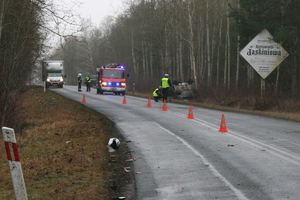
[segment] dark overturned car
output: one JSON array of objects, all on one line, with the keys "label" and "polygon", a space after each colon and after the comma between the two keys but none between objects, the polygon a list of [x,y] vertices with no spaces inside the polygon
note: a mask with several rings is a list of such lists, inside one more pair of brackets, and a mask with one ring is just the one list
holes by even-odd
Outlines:
[{"label": "dark overturned car", "polygon": [[93,86],[97,86],[97,75],[90,75],[91,81],[91,88]]},{"label": "dark overturned car", "polygon": [[189,80],[187,81],[182,81],[184,82],[177,81],[173,81],[173,84],[170,90],[168,96],[173,97],[175,99],[182,99],[193,98],[194,96],[194,89],[193,81]]}]

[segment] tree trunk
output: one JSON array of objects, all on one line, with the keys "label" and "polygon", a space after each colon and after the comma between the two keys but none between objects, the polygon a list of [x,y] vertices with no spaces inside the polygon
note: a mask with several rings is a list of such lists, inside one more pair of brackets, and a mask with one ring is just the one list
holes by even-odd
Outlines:
[{"label": "tree trunk", "polygon": [[231,49],[230,32],[230,27],[229,10],[229,0],[228,0],[227,5],[227,39],[226,37],[227,45],[227,87],[228,91],[230,87],[230,82],[231,78],[230,74],[231,70]]},{"label": "tree trunk", "polygon": [[210,88],[211,84],[211,60],[210,43],[210,35],[209,18],[209,3],[208,5],[209,0],[206,0],[206,44],[207,48],[206,46],[207,58],[207,84]]},{"label": "tree trunk", "polygon": [[149,54],[150,58],[149,57],[150,61],[149,60],[150,64],[149,62],[150,67],[149,65],[150,69],[150,77],[153,78],[153,46],[154,45],[150,44],[150,56]]},{"label": "tree trunk", "polygon": [[275,86],[275,95],[277,95],[278,89],[277,91],[278,87],[279,79],[280,70],[280,66],[278,66],[277,69],[276,81]]},{"label": "tree trunk", "polygon": [[217,68],[217,72],[216,85],[219,86],[220,66],[220,50],[222,38],[222,32],[223,18],[221,17],[219,29],[219,41],[217,49],[217,65],[216,63],[217,67],[215,68]]},{"label": "tree trunk", "polygon": [[[237,61],[236,66],[237,64],[236,69],[236,77],[235,86],[237,92],[239,81],[239,77],[240,61],[240,32],[238,29],[237,44]],[[237,7],[238,5],[238,12],[240,9],[240,0],[238,0],[237,5],[238,3]],[[239,19],[238,24],[240,21]]]},{"label": "tree trunk", "polygon": [[5,8],[4,10],[5,2],[5,0],[2,0],[2,3],[0,3],[0,38],[1,40],[1,35],[3,27],[4,15]]},{"label": "tree trunk", "polygon": [[223,85],[224,84],[223,86],[226,87],[227,81],[227,73],[228,57],[228,42],[227,40],[228,30],[226,31],[225,42],[225,53],[224,58],[225,56],[224,62],[225,60],[224,67],[224,71],[223,75],[224,79]]},{"label": "tree trunk", "polygon": [[196,68],[195,52],[194,43],[193,22],[192,24],[194,10],[192,9],[194,9],[190,2],[189,1],[188,8],[189,13],[188,11],[189,19],[188,17],[189,33],[189,50],[190,48],[189,54],[191,66],[191,70],[192,72],[195,85],[196,90],[198,87],[197,73]]},{"label": "tree trunk", "polygon": [[134,71],[134,75],[137,76],[138,72],[137,65],[136,61],[134,48],[135,46],[133,32],[132,30],[131,35],[131,53],[133,64]]},{"label": "tree trunk", "polygon": [[297,91],[297,57],[295,54],[293,58],[292,71],[292,86],[291,84],[292,92],[292,97],[296,97]]},{"label": "tree trunk", "polygon": [[147,58],[146,52],[146,48],[145,41],[143,40],[141,45],[142,47],[142,69],[143,79],[145,79],[145,77],[149,74],[145,74],[147,73],[146,68],[146,56]]}]

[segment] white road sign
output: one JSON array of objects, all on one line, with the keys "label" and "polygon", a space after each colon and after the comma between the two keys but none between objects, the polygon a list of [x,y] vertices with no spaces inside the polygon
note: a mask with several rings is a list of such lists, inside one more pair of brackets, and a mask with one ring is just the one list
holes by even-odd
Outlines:
[{"label": "white road sign", "polygon": [[18,150],[18,146],[16,142],[16,139],[14,129],[13,129],[6,127],[2,127],[4,142],[10,169],[12,178],[13,186],[14,186],[15,198],[17,200],[26,200],[28,199],[22,169],[20,161],[20,158]]},{"label": "white road sign", "polygon": [[240,53],[244,58],[256,71],[264,80],[288,55],[289,55],[281,45],[273,41],[273,37],[265,28],[264,30],[260,32],[257,36],[242,49]]}]

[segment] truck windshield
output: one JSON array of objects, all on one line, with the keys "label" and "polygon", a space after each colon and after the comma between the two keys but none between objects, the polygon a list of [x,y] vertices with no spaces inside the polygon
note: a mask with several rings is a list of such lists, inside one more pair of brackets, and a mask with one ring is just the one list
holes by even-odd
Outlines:
[{"label": "truck windshield", "polygon": [[103,71],[103,78],[124,78],[124,71],[122,70],[112,70],[106,69],[104,70]]},{"label": "truck windshield", "polygon": [[63,75],[60,73],[48,73],[48,77],[61,77]]}]

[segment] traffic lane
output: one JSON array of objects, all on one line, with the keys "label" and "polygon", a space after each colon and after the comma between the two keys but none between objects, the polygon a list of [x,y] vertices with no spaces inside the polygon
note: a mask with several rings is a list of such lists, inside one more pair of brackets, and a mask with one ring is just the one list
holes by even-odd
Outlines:
[{"label": "traffic lane", "polygon": [[[299,180],[284,179],[284,177],[292,177],[299,173],[299,167],[297,157],[288,158],[289,153],[285,151],[282,151],[280,146],[274,147],[270,146],[268,143],[255,139],[242,137],[244,132],[235,132],[231,131],[221,134],[229,136],[223,141],[217,126],[211,123],[212,120],[203,122],[202,120],[200,123],[209,129],[214,130],[213,135],[211,131],[206,135],[199,138],[197,143],[193,138],[189,143],[191,144],[196,143],[197,145],[202,144],[204,138],[204,143],[203,148],[208,149],[206,153],[213,164],[214,159],[217,161],[215,165],[218,170],[223,173],[227,180],[238,186],[254,199],[269,199],[284,198],[290,196],[299,197],[299,193],[295,192],[298,188]],[[171,120],[176,124],[180,124],[180,128],[175,126],[174,131],[184,128],[182,126],[182,120],[186,120],[186,116],[181,113],[178,114],[183,118],[178,122]],[[172,112],[173,109],[171,104],[168,104],[170,114],[163,117],[170,119],[169,116],[173,116],[177,114],[176,112]],[[268,118],[271,124],[278,123],[277,119]],[[201,127],[196,127],[196,129],[191,132],[200,133]],[[187,136],[186,140],[192,137],[184,132],[183,137]],[[288,189],[281,183],[284,181],[286,185],[291,185]],[[292,123],[294,128],[300,125],[297,123]],[[236,151],[231,152],[227,149],[231,147]],[[197,108],[193,110],[198,116]],[[233,115],[236,113],[226,113],[226,115]],[[246,124],[251,121],[251,117],[249,118]],[[192,123],[189,127],[195,127]],[[274,188],[276,188],[277,192],[273,192]],[[292,124],[288,122],[288,127]],[[286,162],[281,162],[283,158]],[[260,135],[263,139],[264,134]],[[151,113],[148,109],[148,114]],[[227,173],[231,171],[233,173]]]},{"label": "traffic lane", "polygon": [[[221,133],[217,131],[219,128],[209,121],[195,119],[191,122],[199,123],[214,131],[209,131],[204,136],[205,130],[190,123],[190,127],[197,127],[193,130],[189,129],[192,132],[198,133],[191,138],[189,134],[177,132],[190,144],[200,145],[202,149],[199,149],[216,168],[228,180],[234,185],[237,185],[249,197],[256,199],[279,199],[288,197],[296,199],[300,199],[299,192],[299,178],[296,177],[299,172],[299,148],[293,148],[287,149],[281,144],[285,142],[289,144],[292,141],[280,140],[282,143],[270,144],[266,138],[270,137],[261,131],[260,137],[250,137],[242,132],[232,130],[228,127],[229,132]],[[283,127],[288,126],[293,130],[299,128],[299,123],[292,123],[282,120],[267,118],[263,122],[273,124],[281,123]],[[255,116],[249,115],[246,124],[251,123],[257,123]],[[274,130],[274,134],[284,138],[286,136],[280,130]],[[252,131],[260,133],[260,127],[250,129]],[[204,112],[202,108],[199,113],[196,108],[194,111],[197,115]],[[230,118],[236,113],[225,113]],[[292,139],[299,142],[299,137]],[[239,125],[243,126],[243,122]]]},{"label": "traffic lane", "polygon": [[[161,109],[157,108],[154,107],[154,109],[150,109],[148,108],[146,116],[152,116],[152,114],[148,114],[153,111],[157,114],[155,114],[155,118],[157,121],[157,117],[159,116],[159,113],[164,113],[164,111],[162,112],[156,112]],[[130,99],[131,103],[134,103],[134,110],[142,110],[140,109],[136,109],[141,107],[145,108],[144,106],[140,106],[144,104],[140,102],[139,105],[137,102],[133,102],[136,100],[133,100],[138,98],[133,98],[135,99]],[[201,118],[201,114],[202,112],[203,114],[203,110],[201,110],[201,113],[198,113],[197,114],[197,109],[194,109],[194,113],[200,118]],[[128,105],[126,105],[126,109],[131,108],[129,109],[133,109],[133,107]],[[234,178],[238,180],[240,180],[235,177],[237,177],[237,173],[232,173],[236,175],[232,178]],[[262,188],[267,188],[268,185],[262,185]],[[251,122],[253,120],[249,119],[247,122],[247,124]],[[262,191],[262,196],[266,197],[266,196]],[[233,160],[232,163],[238,163],[238,162]],[[174,115],[174,111],[173,113],[169,113],[169,115]],[[216,158],[220,157],[220,155],[216,154],[218,156],[215,156]],[[173,104],[168,104],[168,107],[172,105]],[[135,117],[135,119],[139,119],[139,117]],[[207,114],[203,117],[207,117],[208,116]],[[225,164],[224,163],[221,167],[225,166]],[[253,173],[248,173],[252,176]],[[270,186],[271,189],[275,187]],[[171,110],[168,111],[175,109],[171,107]],[[212,156],[210,157],[214,158],[214,156]],[[244,182],[249,182],[248,180]],[[115,103],[119,103],[121,102],[117,102]],[[228,116],[226,113],[226,117]],[[291,184],[292,186],[295,184]],[[267,199],[269,198],[265,198],[263,199]],[[149,121],[149,118],[148,120],[145,121]],[[255,184],[258,185],[259,187],[259,184]],[[166,115],[164,114],[163,114],[164,116]],[[211,120],[208,121],[211,122]],[[214,144],[210,145],[213,146],[213,145]],[[248,172],[244,173],[247,174],[247,173]],[[208,123],[207,120],[206,122]],[[227,160],[226,158],[225,161]],[[132,112],[131,110],[130,112]],[[195,112],[196,110],[196,114]],[[125,112],[124,114],[126,114]],[[194,121],[196,121],[195,119]],[[201,139],[200,141],[202,141]],[[208,146],[210,146],[209,144]],[[217,160],[219,159],[215,159]],[[221,160],[220,158],[219,160]],[[230,168],[229,166],[228,168]],[[230,115],[231,117],[231,114]],[[207,125],[206,126],[207,128]]]},{"label": "traffic lane", "polygon": [[[214,173],[208,173],[213,176],[208,179],[212,181],[210,184],[213,188],[213,185],[221,182],[223,187],[227,189],[221,190],[219,188],[218,192],[210,193],[203,192],[203,188],[199,187],[196,189],[189,186],[182,186],[176,182],[178,179],[179,175],[184,173],[176,170],[169,169],[169,173],[165,173],[170,177],[161,180],[162,174],[155,174],[151,168],[155,163],[149,163],[149,157],[150,155],[157,156],[156,154],[144,155],[142,153],[150,151],[143,149],[143,144],[149,143],[153,138],[152,132],[154,131],[153,122],[158,121],[163,121],[163,119],[172,120],[168,115],[172,115],[172,113],[166,113],[162,114],[161,108],[162,104],[156,104],[151,108],[146,107],[146,104],[142,103],[140,98],[134,98],[128,97],[128,104],[122,105],[119,103],[104,111],[108,115],[114,113],[118,113],[118,119],[116,123],[125,136],[132,142],[132,146],[137,146],[134,151],[139,153],[139,160],[147,162],[150,167],[150,172],[143,172],[150,180],[147,181],[152,187],[145,186],[145,182],[137,187],[138,195],[139,197],[148,198],[147,194],[154,195],[153,188],[155,186],[159,185],[165,180],[167,180],[169,190],[165,191],[165,183],[163,183],[163,190],[160,185],[156,190],[159,196],[153,199],[168,198],[176,199],[200,197],[204,194],[206,195],[211,194],[211,196],[203,196],[203,199],[214,199],[220,195],[226,199],[243,199],[243,195],[225,180],[220,181],[221,179],[215,177],[220,177],[222,176],[215,171]],[[198,164],[194,165],[190,164],[195,160],[195,155],[191,156],[192,161],[188,161],[188,156],[183,153],[181,159],[177,154],[173,160],[178,163],[171,163],[170,166],[175,166],[179,163],[188,165],[188,167],[184,166],[181,168],[186,171],[184,172],[193,170],[198,172],[197,168],[199,168]],[[173,150],[179,145],[176,143],[172,144],[161,140],[161,137],[156,137],[157,141],[153,141],[155,150],[157,145],[162,146],[169,146],[174,145]],[[201,182],[207,184],[205,177],[199,182],[195,182],[189,177],[186,179],[180,178],[185,184],[190,182],[192,186],[201,186]],[[186,188],[187,194],[183,190],[180,195],[170,188],[174,187],[174,185],[179,187]],[[158,124],[154,127],[160,127],[160,133],[163,129],[162,135],[167,130]],[[164,154],[165,150],[163,148],[158,159],[166,157]],[[145,138],[144,134],[151,137],[142,142],[140,138]],[[177,141],[174,135],[170,135],[172,141]],[[203,165],[210,170],[211,170],[212,165]],[[130,138],[131,135],[143,136],[142,137]],[[137,171],[139,166],[136,166],[139,162],[138,161],[134,164]],[[201,179],[200,176],[193,175],[197,180]],[[195,193],[193,197],[192,191],[200,191],[200,193]],[[175,124],[182,124],[182,120],[180,118],[180,122],[176,122]],[[182,105],[175,105],[181,109],[182,109]],[[193,151],[189,151],[188,155],[191,155]],[[108,107],[105,105],[98,105],[104,107]],[[120,106],[125,109],[121,111]],[[155,184],[151,181],[154,178]],[[111,102],[115,101],[112,97]],[[132,126],[133,124],[137,124],[137,126]],[[153,125],[146,126],[150,123]],[[142,143],[142,147],[138,145]],[[127,129],[124,127],[130,127]],[[138,184],[141,181],[137,181]],[[231,193],[229,194],[223,194],[225,193]]]},{"label": "traffic lane", "polygon": [[231,124],[231,123],[227,125],[233,127],[230,129],[236,130],[243,133],[243,135],[248,136],[262,142],[266,143],[272,147],[279,148],[292,154],[299,157],[300,151],[300,132],[299,128],[300,123],[291,121],[269,118],[260,116],[244,115],[233,115],[234,118],[228,120],[236,123]]},{"label": "traffic lane", "polygon": [[[166,140],[162,141],[161,135],[165,133],[166,129],[157,124],[158,130],[153,130],[153,120],[159,120],[161,109],[161,105],[158,104],[149,109],[145,105],[140,98],[130,98],[132,105],[122,105],[119,100],[118,96],[100,95],[96,97],[89,93],[87,96],[87,101],[86,105],[93,107],[94,109],[106,114],[110,118],[115,121],[119,128],[128,139],[132,141],[131,145],[136,147],[133,154],[140,152],[139,158],[135,163],[135,170],[138,170],[140,166],[145,166],[145,160],[148,166],[142,169],[146,171],[136,175],[137,181],[138,198],[149,199],[193,199],[197,198],[204,199],[214,199],[221,195],[225,199],[241,199],[242,194],[237,191],[232,190],[232,186],[228,183],[224,185],[224,181],[217,178],[215,174],[211,172],[210,166],[209,166],[201,160],[195,159],[195,155],[188,157],[186,153],[189,155],[193,152],[181,141],[176,139],[175,135],[169,134],[165,136]],[[159,145],[161,150],[156,153],[144,154],[150,151],[143,149],[143,144],[152,141],[153,144]],[[151,160],[162,160],[161,169],[158,173],[154,173],[153,164]],[[156,140],[150,139],[154,136],[151,134],[145,134],[151,138],[142,137],[138,138],[133,138],[128,136],[143,136],[140,134],[135,134],[135,132],[149,133],[153,132],[157,134]],[[166,154],[166,150],[161,148],[165,146],[172,149],[177,149],[177,155],[172,151]],[[135,123],[142,126],[143,131],[136,127],[130,127]],[[144,180],[138,180],[138,178],[147,175],[147,185]],[[172,160],[165,159],[171,156]],[[156,150],[155,145],[150,145]],[[171,170],[170,166],[176,167]],[[128,124],[130,128],[126,131]],[[169,143],[168,140],[177,142],[173,142]],[[140,165],[138,161],[142,161]],[[149,187],[149,182],[152,187]],[[206,184],[210,181],[209,185]],[[71,95],[73,99],[75,97]],[[118,117],[115,117],[116,113]],[[147,174],[147,168],[149,169]],[[137,110],[142,110],[137,112]]]},{"label": "traffic lane", "polygon": [[[135,162],[135,170],[142,173],[136,175],[137,185],[137,199],[170,199],[174,200],[189,199],[246,199],[241,192],[236,189],[219,174],[207,161],[200,153],[181,138],[155,122],[149,122],[145,121],[137,121],[129,123],[126,122],[118,123],[118,127],[131,142],[131,147],[133,154],[137,159]],[[146,162],[147,167],[143,168]]]},{"label": "traffic lane", "polygon": [[[185,179],[180,178],[185,182],[191,182],[192,185],[197,185],[197,188],[190,188],[186,186],[188,192],[185,197],[187,200],[189,196],[194,198],[188,189],[201,192],[195,194],[195,197],[203,197],[199,194],[210,194],[206,187],[202,187],[201,183],[212,185],[214,185],[216,180],[222,182],[224,188],[231,191],[232,196],[228,196],[224,194],[218,194],[218,192],[225,192],[220,189],[212,193],[211,196],[206,196],[199,199],[213,199],[221,197],[225,199],[247,199],[240,190],[230,183],[232,180],[228,179],[219,172],[220,170],[225,174],[231,171],[231,167],[226,164],[227,160],[222,160],[219,157],[219,152],[214,149],[211,150],[205,146],[208,144],[219,146],[225,145],[223,144],[214,144],[217,136],[220,141],[224,140],[225,136],[221,134],[216,130],[212,130],[215,132],[211,132],[212,128],[206,127],[207,126],[202,127],[194,124],[194,120],[187,119],[182,116],[177,122],[174,118],[172,125],[176,124],[175,127],[170,128],[168,123],[163,126],[169,128],[161,128],[164,130],[161,135],[168,133],[174,138],[169,141],[175,141],[179,140],[183,144],[187,144],[186,151],[181,158],[175,150],[167,156],[163,154],[164,148],[160,154],[162,158],[174,155],[175,157],[175,161],[182,165],[183,162],[190,165],[187,167],[183,166],[183,171],[175,171],[170,169],[171,173],[167,180],[171,187],[175,184],[180,174],[188,173],[193,169],[201,174],[193,175],[193,177],[201,179],[202,183],[194,182],[191,178]],[[247,185],[247,192],[253,195],[254,199],[260,199],[262,196],[265,199],[271,199],[261,190],[259,185],[254,183],[246,176],[240,173],[235,172],[235,179],[238,176],[243,178]],[[207,180],[201,177],[203,172],[199,167],[199,165],[192,165],[189,159],[196,160],[203,163],[212,176]],[[177,148],[178,144],[173,142],[163,141],[162,142],[160,137],[156,137],[159,141],[155,141],[151,152],[158,151],[157,145],[163,142],[160,146],[169,146],[174,143],[173,149]],[[147,142],[153,140],[152,134],[144,130],[139,130],[138,133],[146,133],[151,138],[148,138]],[[160,174],[155,175],[155,171],[151,173],[154,174],[155,178],[159,183],[164,182],[161,180],[162,175]],[[175,196],[169,199],[176,199],[177,195],[179,199],[183,197],[172,191],[167,191]],[[128,131],[133,129],[138,130],[137,128],[131,127]],[[241,180],[238,184],[244,185]],[[150,166],[155,166],[155,163],[150,164]],[[169,164],[173,167],[176,163]],[[161,198],[165,198],[165,196],[160,196]],[[175,116],[172,112],[170,115]],[[190,129],[194,126],[194,130]],[[173,132],[167,131],[171,129]],[[207,137],[211,137],[211,139],[207,139]],[[227,146],[228,142],[224,142]],[[139,149],[143,148],[139,145]],[[182,148],[179,152],[183,152]],[[176,127],[177,124],[181,127]],[[149,157],[149,154],[144,156]],[[158,186],[158,191],[161,191]],[[208,135],[205,135],[206,131]]]}]

